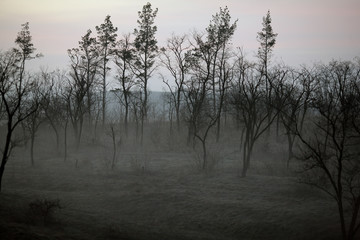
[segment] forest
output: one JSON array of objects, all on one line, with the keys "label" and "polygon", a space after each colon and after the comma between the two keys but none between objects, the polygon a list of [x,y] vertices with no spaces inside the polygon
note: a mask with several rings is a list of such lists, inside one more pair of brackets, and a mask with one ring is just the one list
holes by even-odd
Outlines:
[{"label": "forest", "polygon": [[[30,60],[42,57],[33,44],[29,23],[24,23],[15,39],[15,48],[0,51],[0,143],[1,156],[0,177],[0,239],[306,239],[335,239],[352,240],[359,239],[360,175],[360,58],[291,67],[282,62],[275,62],[273,54],[278,34],[273,30],[270,10],[265,14],[255,40],[259,44],[255,59],[250,59],[242,48],[232,45],[232,39],[239,20],[231,18],[230,10],[226,7],[213,14],[206,29],[168,36],[165,46],[158,46],[156,19],[158,9],[147,3],[138,13],[137,26],[132,33],[118,35],[118,28],[113,25],[110,15],[106,16],[104,22],[79,37],[78,46],[67,50],[69,67],[65,69],[29,71],[26,67]],[[166,92],[154,92],[149,89],[149,82],[160,78]]]}]

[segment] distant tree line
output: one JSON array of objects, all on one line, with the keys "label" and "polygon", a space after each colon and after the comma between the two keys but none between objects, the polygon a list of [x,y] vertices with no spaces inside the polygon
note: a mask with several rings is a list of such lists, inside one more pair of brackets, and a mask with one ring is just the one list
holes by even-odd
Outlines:
[{"label": "distant tree line", "polygon": [[[262,27],[256,36],[259,46],[256,59],[249,62],[241,48],[235,48],[230,44],[239,20],[232,21],[228,7],[220,8],[219,12],[213,15],[207,28],[203,31],[180,35],[173,34],[167,41],[165,46],[159,47],[156,38],[157,29],[155,21],[158,10],[147,3],[138,14],[138,26],[134,32],[119,36],[108,15],[103,23],[95,27],[97,35],[93,36],[90,29],[81,38],[77,47],[68,50],[70,69],[49,72],[29,73],[25,68],[27,61],[40,56],[33,45],[28,23],[24,23],[15,41],[17,47],[0,53],[0,104],[1,146],[0,187],[5,168],[14,148],[30,141],[31,163],[35,165],[33,148],[39,126],[46,122],[56,135],[56,150],[63,153],[66,161],[69,132],[74,138],[73,142],[76,148],[80,147],[85,129],[95,143],[101,133],[108,132],[112,140],[114,154],[112,168],[114,166],[118,137],[124,142],[129,141],[130,136],[135,136],[135,145],[144,146],[151,107],[149,101],[150,91],[148,85],[155,73],[159,74],[168,91],[164,95],[164,108],[170,139],[174,140],[186,132],[185,142],[188,146],[201,149],[201,168],[205,171],[209,168],[208,142],[221,143],[223,129],[230,128],[237,132],[241,154],[241,177],[245,177],[250,169],[254,147],[261,137],[267,142],[276,141],[280,134],[286,135],[287,154],[286,167],[299,158],[304,171],[300,176],[303,182],[317,187],[333,197],[338,206],[343,240],[356,239],[360,225],[358,216],[360,205],[360,60],[346,61],[334,60],[327,64],[316,64],[312,66],[294,68],[271,61],[277,35],[272,29],[270,11],[263,17]],[[109,84],[108,77],[112,66],[117,86],[110,91],[116,95],[121,111],[117,113],[107,111]]]}]

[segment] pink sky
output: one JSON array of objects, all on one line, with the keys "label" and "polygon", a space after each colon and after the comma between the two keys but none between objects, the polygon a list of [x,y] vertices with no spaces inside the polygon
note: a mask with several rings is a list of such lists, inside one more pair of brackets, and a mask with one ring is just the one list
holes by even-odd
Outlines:
[{"label": "pink sky", "polygon": [[[261,30],[262,17],[270,10],[273,21],[273,29],[278,35],[274,53],[274,60],[295,66],[305,63],[309,65],[318,61],[326,62],[332,59],[350,60],[360,55],[360,33],[358,25],[360,21],[360,0],[216,0],[151,0],[153,8],[157,7],[159,10],[156,22],[158,29],[157,37],[160,45],[164,45],[165,41],[173,32],[177,34],[188,33],[194,29],[201,31],[207,26],[212,16],[222,7],[228,6],[232,19],[238,19],[238,27],[232,42],[234,46],[242,47],[250,58],[255,55],[258,45],[256,38],[256,33]],[[91,29],[95,34],[95,26],[102,23],[106,15],[110,14],[113,24],[119,28],[118,34],[130,32],[136,27],[137,13],[147,1],[132,0],[0,0],[0,50],[6,50],[14,46],[14,40],[23,23],[29,21],[34,44],[38,51],[45,55],[42,59],[34,61],[30,66],[35,69],[41,66],[47,66],[51,69],[58,67],[63,68],[69,64],[66,49],[77,47],[80,37],[86,33],[87,29]],[[160,83],[153,83],[153,90],[159,90]]]}]

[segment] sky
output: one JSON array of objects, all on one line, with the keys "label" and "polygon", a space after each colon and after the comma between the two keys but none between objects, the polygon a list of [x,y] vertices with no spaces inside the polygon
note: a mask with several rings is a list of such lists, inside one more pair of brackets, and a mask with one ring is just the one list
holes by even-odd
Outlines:
[{"label": "sky", "polygon": [[[159,46],[164,46],[167,40],[173,33],[178,34],[190,33],[194,30],[203,31],[208,25],[213,15],[219,12],[220,7],[228,7],[233,20],[238,19],[237,28],[232,40],[233,47],[242,47],[249,59],[255,56],[259,44],[256,39],[257,32],[261,30],[262,17],[270,10],[272,19],[272,25],[274,32],[278,34],[277,40],[273,54],[273,62],[282,62],[290,66],[309,65],[319,62],[327,62],[333,59],[351,60],[360,55],[360,33],[358,25],[360,21],[360,0],[211,0],[151,0],[152,8],[158,8],[158,14],[155,21],[158,31],[156,35]],[[104,22],[106,15],[110,15],[112,23],[118,28],[118,35],[132,33],[137,26],[138,13],[148,1],[137,0],[0,0],[0,50],[4,51],[15,46],[14,41],[23,23],[29,22],[34,45],[45,57],[33,61],[28,65],[30,70],[35,70],[41,67],[52,70],[58,68],[62,69],[69,66],[69,59],[67,55],[67,49],[77,47],[80,39],[89,28],[96,34],[95,27]],[[156,76],[150,82],[150,90],[161,90],[162,86],[161,81]]]}]

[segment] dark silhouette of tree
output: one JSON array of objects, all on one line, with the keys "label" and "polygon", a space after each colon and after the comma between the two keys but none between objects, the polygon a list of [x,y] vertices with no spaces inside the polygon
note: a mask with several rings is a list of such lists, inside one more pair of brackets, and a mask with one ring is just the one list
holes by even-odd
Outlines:
[{"label": "dark silhouette of tree", "polygon": [[1,184],[6,165],[13,149],[18,144],[14,137],[14,132],[18,126],[32,114],[36,111],[38,104],[23,106],[25,99],[29,97],[29,91],[32,87],[33,83],[31,78],[25,74],[25,65],[27,61],[40,56],[39,54],[33,55],[36,49],[33,45],[28,23],[22,24],[22,29],[18,34],[15,41],[18,47],[4,53],[0,53],[0,93],[2,101],[2,105],[4,110],[3,119],[6,123],[6,132],[4,144],[1,148],[2,157],[1,155],[0,178],[0,192],[1,190]]},{"label": "dark silhouette of tree", "polygon": [[[273,87],[272,80],[269,76],[268,70],[273,49],[276,43],[276,38],[278,34],[274,33],[271,25],[272,21],[270,14],[270,10],[269,9],[266,15],[263,19],[262,26],[263,26],[262,31],[257,33],[257,39],[260,44],[257,55],[259,59],[259,69],[262,75],[262,78],[265,78],[266,96],[268,101],[271,101],[273,98],[272,93],[273,95]],[[273,103],[267,106],[271,109],[267,110],[270,112],[268,120],[270,123],[272,115],[271,112]],[[270,128],[268,128],[268,132],[267,138],[270,133]]]},{"label": "dark silhouette of tree", "polygon": [[63,83],[65,87],[65,91],[63,93],[63,98],[66,99],[67,110],[69,118],[72,124],[75,140],[75,145],[78,150],[83,130],[84,118],[87,111],[86,100],[86,96],[89,90],[90,86],[87,81],[87,73],[86,69],[82,68],[83,64],[83,58],[81,53],[79,49],[69,49],[68,53],[71,63],[71,70],[69,74],[71,78],[67,78],[65,83]]},{"label": "dark silhouette of tree", "polygon": [[302,153],[301,158],[304,162],[304,172],[302,177],[302,181],[320,189],[333,198],[337,204],[342,235],[342,239],[347,240],[358,239],[358,231],[360,227],[359,217],[358,217],[360,206],[360,163],[359,158],[360,120],[360,67],[359,63],[333,61],[329,65],[318,68],[317,87],[314,91],[314,96],[311,100],[310,105],[312,114],[309,118],[306,129],[301,130],[297,128],[295,132],[301,142],[301,147]]},{"label": "dark silhouette of tree", "polygon": [[63,79],[66,75],[65,71],[56,70],[52,72],[43,72],[42,75],[44,91],[42,93],[42,99],[41,104],[47,123],[49,123],[55,134],[56,142],[56,151],[59,152],[60,150],[60,132],[61,128],[63,128],[67,118],[67,114],[65,101],[62,97],[61,92],[63,87],[62,85]]},{"label": "dark silhouette of tree", "polygon": [[153,10],[151,5],[152,4],[148,3],[143,6],[143,10],[138,12],[139,18],[136,22],[139,24],[138,28],[134,30],[135,39],[134,40],[135,53],[134,72],[137,78],[139,86],[140,86],[142,95],[141,99],[142,103],[141,110],[141,144],[143,144],[144,126],[144,121],[147,120],[148,104],[148,82],[153,73],[155,69],[154,65],[158,50],[157,41],[155,35],[157,28],[154,24],[154,21],[158,11],[158,9]]},{"label": "dark silhouette of tree", "polygon": [[48,89],[45,88],[45,81],[47,81],[47,74],[43,71],[34,76],[34,80],[32,85],[29,91],[29,97],[24,101],[22,105],[24,106],[28,105],[29,107],[39,105],[33,112],[30,116],[23,121],[25,129],[27,130],[30,135],[30,155],[31,165],[33,166],[35,165],[34,156],[34,150],[36,134],[38,131],[40,126],[46,119],[45,113],[44,109],[45,105],[43,105],[45,101]]},{"label": "dark silhouette of tree", "polygon": [[[295,141],[297,137],[294,130],[297,129],[302,132],[304,121],[308,110],[308,106],[311,94],[313,93],[314,87],[312,83],[314,78],[313,73],[309,69],[304,68],[299,71],[290,68],[286,78],[280,79],[280,82],[273,82],[275,95],[273,105],[279,112],[278,118],[281,122],[285,129],[285,135],[287,136],[288,148],[288,155],[286,163],[287,168],[289,168],[290,161],[294,156],[294,152],[293,152]],[[282,108],[278,108],[279,105]]]},{"label": "dark silhouette of tree", "polygon": [[222,112],[225,98],[226,90],[232,76],[231,72],[231,68],[229,65],[229,60],[230,56],[229,47],[230,41],[236,29],[238,19],[231,23],[231,16],[229,11],[227,7],[223,8],[225,9],[220,8],[220,12],[213,15],[209,25],[206,29],[207,37],[207,41],[210,47],[212,52],[211,79],[213,102],[213,111],[218,113],[216,135],[216,141],[218,142],[220,137],[221,117]]},{"label": "dark silhouette of tree", "polygon": [[118,74],[116,78],[119,82],[120,88],[115,91],[119,99],[121,104],[123,105],[125,109],[124,122],[125,136],[128,137],[128,128],[130,105],[130,101],[132,88],[136,85],[136,83],[132,69],[133,69],[134,50],[130,41],[130,34],[128,34],[123,36],[123,38],[117,42],[115,53],[115,57],[114,61],[117,67]]},{"label": "dark silhouette of tree", "polygon": [[[276,43],[276,38],[278,34],[273,32],[273,30],[271,24],[272,20],[270,15],[270,11],[269,10],[264,18],[263,16],[263,21],[262,25],[263,27],[261,32],[258,32],[257,39],[260,44],[260,46],[258,50],[258,57],[260,61],[260,66],[263,73],[266,79],[266,81],[269,81],[267,73],[272,51]],[[267,87],[271,87],[268,84]]]},{"label": "dark silhouette of tree", "polygon": [[211,99],[210,90],[209,79],[206,81],[199,77],[194,77],[186,82],[186,88],[184,92],[185,99],[187,108],[187,121],[192,132],[191,133],[193,142],[193,146],[195,149],[195,138],[201,142],[202,152],[202,170],[207,170],[208,166],[208,159],[207,154],[208,154],[206,142],[211,129],[215,125],[216,121],[216,115],[212,111]]},{"label": "dark silhouette of tree", "polygon": [[87,102],[87,106],[88,122],[90,128],[93,122],[93,112],[94,100],[95,102],[94,96],[96,93],[96,88],[98,84],[96,77],[98,73],[100,67],[100,63],[101,59],[97,50],[96,42],[96,38],[91,37],[92,30],[88,30],[86,34],[81,37],[81,41],[79,41],[78,53],[81,54],[82,61],[82,65],[79,67],[84,69],[86,82],[87,82],[88,90],[86,94]]},{"label": "dark silhouette of tree", "polygon": [[[272,106],[270,107],[267,105],[272,104],[272,100],[268,101],[266,87],[264,81],[262,81],[262,73],[258,71],[257,67],[255,63],[250,63],[243,59],[243,56],[240,55],[235,69],[236,71],[236,83],[235,80],[232,92],[232,98],[231,102],[240,114],[241,121],[244,123],[243,133],[241,135],[243,162],[243,166],[241,176],[246,177],[247,172],[250,167],[250,163],[254,145],[259,138],[270,126],[276,117],[278,111],[275,113],[269,110]],[[281,70],[274,73],[273,78],[277,78],[280,82],[286,75],[286,71]],[[281,109],[281,105],[277,107]]]},{"label": "dark silhouette of tree", "polygon": [[189,73],[190,65],[188,60],[189,56],[190,45],[186,43],[187,39],[187,35],[176,36],[178,35],[172,35],[172,37],[167,40],[167,46],[161,49],[160,60],[162,65],[167,69],[171,76],[174,82],[174,85],[170,83],[168,79],[163,75],[161,75],[163,80],[167,87],[170,92],[169,104],[173,104],[175,112],[177,132],[181,131],[180,130],[180,113],[182,98],[183,90],[187,74]]},{"label": "dark silhouette of tree", "polygon": [[187,121],[189,130],[188,141],[192,139],[193,143],[193,147],[195,147],[195,139],[199,140],[202,144],[203,158],[202,169],[206,170],[208,165],[206,141],[211,129],[216,123],[218,115],[212,107],[211,96],[212,89],[211,84],[211,80],[213,57],[214,57],[211,46],[208,41],[204,41],[202,34],[194,33],[193,37],[195,42],[190,56],[188,60],[191,66],[191,77],[186,83],[186,88],[184,91],[184,95],[187,108]]},{"label": "dark silhouette of tree", "polygon": [[101,58],[101,73],[100,73],[102,80],[102,124],[104,128],[106,120],[106,90],[107,84],[106,80],[107,72],[111,69],[107,66],[111,56],[113,56],[113,50],[115,46],[117,34],[116,33],[118,28],[113,26],[113,25],[108,14],[104,21],[104,23],[99,26],[96,26],[97,35],[98,51]]}]

